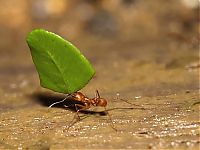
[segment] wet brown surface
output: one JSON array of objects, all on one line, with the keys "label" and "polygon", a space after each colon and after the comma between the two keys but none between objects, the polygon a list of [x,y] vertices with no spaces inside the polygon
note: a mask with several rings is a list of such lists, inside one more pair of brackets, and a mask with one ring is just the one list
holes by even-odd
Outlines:
[{"label": "wet brown surface", "polygon": [[[56,107],[48,108],[53,102],[61,100],[65,95],[55,93],[41,88],[37,74],[32,62],[29,50],[25,42],[25,36],[33,27],[37,27],[41,24],[51,30],[56,30],[54,26],[57,20],[54,18],[47,22],[33,21],[31,25],[27,23],[23,31],[2,25],[1,31],[0,57],[0,149],[19,149],[23,148],[36,149],[129,149],[198,149],[200,144],[199,133],[199,128],[200,124],[199,117],[199,55],[197,33],[199,26],[198,22],[185,27],[185,20],[190,19],[196,21],[192,16],[193,12],[185,9],[176,4],[170,6],[170,11],[163,6],[160,8],[158,3],[154,6],[150,3],[145,4],[137,2],[136,11],[143,12],[139,17],[133,16],[135,22],[131,25],[127,23],[127,30],[123,27],[124,30],[120,30],[120,22],[118,25],[118,31],[108,31],[113,36],[100,35],[98,33],[93,34],[86,32],[82,33],[77,37],[73,33],[69,33],[74,42],[82,51],[94,66],[96,70],[96,75],[82,91],[89,97],[94,97],[94,93],[97,88],[100,92],[101,96],[108,100],[108,109],[117,132],[111,128],[111,123],[108,116],[95,113],[103,110],[103,108],[91,108],[92,113],[87,114],[81,113],[82,119],[69,128],[74,117],[74,111],[60,107]],[[62,29],[63,36],[67,38],[67,31]],[[168,23],[169,19],[172,23],[170,27]],[[152,14],[147,10],[152,8]],[[130,104],[119,99],[127,100]],[[110,8],[112,13],[115,8]],[[171,33],[171,28],[176,31]],[[92,28],[92,32],[97,30]],[[120,13],[116,15],[124,15]]]}]

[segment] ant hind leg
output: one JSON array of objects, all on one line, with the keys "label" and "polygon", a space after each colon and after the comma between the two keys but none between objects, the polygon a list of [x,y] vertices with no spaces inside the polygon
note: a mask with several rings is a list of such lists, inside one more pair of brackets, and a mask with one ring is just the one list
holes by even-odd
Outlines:
[{"label": "ant hind leg", "polygon": [[68,94],[65,98],[57,102],[55,102],[48,107],[50,108],[55,105],[63,102],[68,99],[71,95],[72,94]]}]

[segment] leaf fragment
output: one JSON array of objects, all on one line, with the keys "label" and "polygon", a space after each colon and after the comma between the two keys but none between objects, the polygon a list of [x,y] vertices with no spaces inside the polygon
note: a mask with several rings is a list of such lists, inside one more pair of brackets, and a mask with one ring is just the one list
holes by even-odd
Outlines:
[{"label": "leaf fragment", "polygon": [[59,36],[51,32],[41,29],[36,29],[29,33],[27,38],[27,42],[29,47],[31,51],[32,58],[39,75],[40,81],[41,86],[57,92],[63,93],[70,94],[79,90],[83,88],[91,79],[95,73],[95,71],[92,66],[89,62],[73,44]]}]

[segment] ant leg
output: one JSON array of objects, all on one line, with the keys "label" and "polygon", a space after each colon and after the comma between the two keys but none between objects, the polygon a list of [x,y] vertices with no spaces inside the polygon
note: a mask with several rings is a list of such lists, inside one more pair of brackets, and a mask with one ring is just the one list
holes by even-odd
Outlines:
[{"label": "ant leg", "polygon": [[50,108],[55,105],[63,102],[68,98],[64,98],[63,100],[56,102],[50,105],[49,108]]},{"label": "ant leg", "polygon": [[[76,114],[76,115],[78,118],[78,120],[80,120],[79,111],[87,109],[85,107],[85,106],[79,104],[75,104]],[[80,109],[77,108],[80,107]]]},{"label": "ant leg", "polygon": [[50,108],[55,105],[63,102],[69,97],[70,97],[71,94],[68,95],[62,100],[54,103],[49,106],[49,108]]},{"label": "ant leg", "polygon": [[129,100],[125,100],[121,98],[120,99],[120,94],[118,92],[117,95],[116,100],[120,100],[126,103],[134,106],[141,107],[140,105],[134,104],[127,101]]},{"label": "ant leg", "polygon": [[142,107],[139,105],[131,103],[126,100],[120,98],[119,100],[120,100],[129,104],[132,105],[139,107]]},{"label": "ant leg", "polygon": [[[71,127],[76,123],[81,120],[79,115],[79,111],[88,109],[88,108],[84,106],[79,104],[75,104],[74,107],[75,105],[76,113],[73,118],[71,122],[70,122],[68,127],[67,130],[68,131],[70,127]],[[80,107],[80,109],[77,108]],[[78,119],[77,120],[77,118],[78,118]],[[74,122],[74,120],[75,120],[75,121]]]},{"label": "ant leg", "polygon": [[[79,104],[75,104],[76,114],[77,115],[79,120],[80,120],[79,112],[83,110],[86,110],[90,108],[91,107],[84,106]],[[80,109],[77,108],[80,107]]]},{"label": "ant leg", "polygon": [[[112,129],[116,131],[118,130],[114,127],[114,124],[111,118],[111,116],[108,112],[106,108],[107,107],[103,107],[105,108],[106,115],[107,113],[111,124]],[[97,89],[96,91],[95,99],[96,97],[96,99],[100,99],[100,95]]]},{"label": "ant leg", "polygon": [[105,111],[108,115],[111,125],[112,129],[116,131],[118,130],[114,127],[114,124],[111,118],[111,116],[108,112],[106,108],[107,107],[103,107],[105,108]]}]

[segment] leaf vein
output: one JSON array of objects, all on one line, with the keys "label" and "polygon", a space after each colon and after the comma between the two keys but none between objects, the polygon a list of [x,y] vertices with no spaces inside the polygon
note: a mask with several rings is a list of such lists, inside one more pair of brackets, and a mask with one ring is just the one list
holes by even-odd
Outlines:
[{"label": "leaf vein", "polygon": [[61,75],[61,78],[65,84],[64,85],[66,90],[67,88],[67,83],[63,77],[64,77],[64,74],[61,70],[59,66],[54,59],[53,55],[49,52],[51,51],[47,51],[48,54],[55,65],[57,69]]}]

